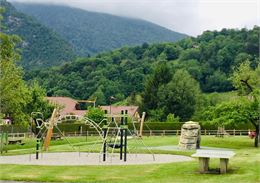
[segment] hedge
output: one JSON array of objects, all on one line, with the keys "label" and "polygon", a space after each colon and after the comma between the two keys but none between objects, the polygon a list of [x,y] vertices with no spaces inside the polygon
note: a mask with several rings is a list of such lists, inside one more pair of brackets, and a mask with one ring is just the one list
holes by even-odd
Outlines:
[{"label": "hedge", "polygon": [[[182,125],[185,123],[179,122],[180,123],[166,122],[150,122],[148,123],[144,123],[144,130],[180,130]],[[251,124],[239,124],[239,125],[235,127],[232,125],[226,125],[225,128],[227,130],[232,130],[234,129],[239,130],[243,130],[254,129],[253,125]],[[206,129],[207,130],[217,130],[218,128],[218,126],[208,123],[200,123],[201,127],[202,130]],[[135,124],[136,128],[139,129],[140,124]]]},{"label": "hedge", "polygon": [[[180,130],[183,123],[179,122],[180,123],[166,122],[148,122],[144,123],[144,130]],[[80,123],[64,123],[62,124],[58,124],[59,129],[63,132],[79,132],[82,127],[82,131],[92,131],[96,129],[92,128],[88,125],[87,125]],[[24,133],[29,131],[28,127],[13,125],[9,125],[11,126],[2,126],[0,127],[0,131],[7,131],[10,133]],[[232,129],[239,130],[243,130],[254,129],[254,127],[250,124],[241,124],[235,127],[231,125],[226,125],[225,128],[227,130],[234,130]],[[200,123],[201,127],[202,130],[206,129],[207,130],[216,130],[219,128],[218,127],[209,123]],[[128,123],[129,129],[134,129],[134,128],[131,122],[129,125]],[[140,127],[140,124],[135,124],[135,127],[138,131]],[[58,131],[55,127],[54,129],[54,133],[58,132]]]},{"label": "hedge", "polygon": [[24,133],[29,131],[28,127],[16,125],[2,125],[1,127],[0,125],[0,129],[1,133],[2,131],[10,133]]}]

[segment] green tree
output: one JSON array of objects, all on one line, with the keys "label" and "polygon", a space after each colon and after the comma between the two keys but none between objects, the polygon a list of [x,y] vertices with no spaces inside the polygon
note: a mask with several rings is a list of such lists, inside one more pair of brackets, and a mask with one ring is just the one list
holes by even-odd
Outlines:
[{"label": "green tree", "polygon": [[8,35],[0,32],[0,97],[0,105],[1,112],[6,116],[10,116],[15,123],[21,122],[22,124],[28,120],[28,116],[24,115],[24,110],[28,101],[30,100],[29,91],[22,79],[23,73],[20,67],[16,66],[16,62],[20,57],[18,51],[15,46],[20,40],[20,38],[16,36],[12,35]]},{"label": "green tree", "polygon": [[179,116],[181,120],[188,120],[193,114],[196,108],[196,106],[198,99],[200,95],[200,88],[198,82],[194,79],[191,76],[186,70],[177,70],[172,79],[168,84],[164,85],[161,86],[158,92],[159,101],[158,102],[158,107],[163,109],[164,111],[165,119],[168,114],[173,113],[178,116]]},{"label": "green tree", "polygon": [[105,112],[100,108],[92,107],[88,107],[88,110],[86,114],[85,115],[89,118],[97,123],[101,122],[104,118]]},{"label": "green tree", "polygon": [[256,123],[259,119],[259,103],[257,102],[253,102],[249,100],[246,98],[241,97],[240,99],[227,102],[220,103],[213,107],[209,107],[203,114],[203,119],[219,126],[224,126],[227,124],[231,124],[235,127],[241,123],[252,123],[253,125],[256,129],[257,135],[255,139],[255,147],[259,146],[258,145],[258,137],[259,133],[257,132],[259,129],[259,124]]},{"label": "green tree", "polygon": [[57,96],[70,97],[72,96],[70,92],[66,89],[59,89],[56,91],[54,91],[53,96]]},{"label": "green tree", "polygon": [[148,113],[149,111],[149,119],[152,121],[156,122],[160,122],[166,120],[162,117],[164,117],[164,113],[163,109],[158,108],[158,109],[149,110]]},{"label": "green tree", "polygon": [[255,147],[258,147],[259,141],[259,126],[260,121],[259,117],[260,105],[259,98],[260,76],[260,67],[254,70],[250,66],[250,62],[246,61],[239,66],[234,72],[231,78],[234,86],[238,91],[240,98],[230,101],[221,103],[211,107],[204,111],[203,118],[207,121],[211,121],[211,122],[222,126],[227,124],[231,124],[235,126],[241,123],[251,123],[255,127],[256,133],[255,141],[254,143]]},{"label": "green tree", "polygon": [[164,49],[165,55],[166,53],[167,60],[174,60],[178,58],[181,51],[181,48],[177,45],[166,45]]},{"label": "green tree", "polygon": [[200,58],[200,50],[196,48],[189,48],[191,49],[187,49],[181,52],[180,59],[181,60],[189,60],[194,59],[199,60]]},{"label": "green tree", "polygon": [[44,118],[46,119],[50,117],[55,106],[49,103],[45,97],[46,95],[46,93],[44,89],[40,87],[38,83],[37,82],[33,82],[31,86],[30,85],[29,90],[31,98],[29,102],[27,103],[26,107],[26,111],[24,111],[28,114],[31,114],[31,112],[41,112],[44,114]]},{"label": "green tree", "polygon": [[232,82],[229,79],[233,72],[233,68],[237,67],[247,59],[250,59],[250,65],[255,69],[259,61],[259,54],[256,50],[257,46],[255,39],[260,27],[256,27],[252,30],[245,30],[224,29],[221,31],[206,31],[203,35],[196,38],[188,38],[176,43],[165,43],[146,45],[134,47],[124,47],[110,52],[99,54],[90,58],[82,58],[78,59],[74,62],[68,63],[59,67],[49,69],[43,69],[27,73],[25,78],[28,80],[33,79],[37,79],[40,85],[45,87],[49,96],[58,94],[69,95],[74,98],[86,99],[96,92],[99,86],[103,85],[102,91],[106,99],[106,104],[109,104],[109,97],[117,95],[126,98],[134,91],[138,94],[145,93],[144,102],[146,111],[157,108],[156,94],[160,85],[168,83],[171,78],[168,80],[162,74],[154,74],[159,68],[163,59],[170,67],[169,72],[172,73],[178,69],[186,69],[200,84],[202,91],[207,92],[224,92],[233,90]]},{"label": "green tree", "polygon": [[256,130],[255,145],[257,147],[260,141],[260,135],[259,137],[260,131],[260,114],[259,116],[260,108],[260,64],[258,64],[258,66],[255,70],[250,67],[250,61],[246,61],[240,65],[234,72],[231,78],[232,81],[234,86],[238,91],[240,95],[242,95],[246,96],[249,103],[248,105],[251,106],[256,106],[250,110],[252,111],[247,110],[249,114],[250,112],[250,114],[254,112],[258,114],[259,115],[250,115],[248,120],[254,125]]},{"label": "green tree", "polygon": [[[18,123],[25,124],[29,122],[29,117],[31,112],[40,110],[49,114],[51,109],[48,103],[44,100],[45,95],[44,91],[40,88],[38,84],[34,83],[30,89],[23,80],[23,72],[21,67],[17,66],[17,62],[20,58],[19,51],[16,47],[16,44],[22,40],[18,36],[12,35],[8,35],[4,33],[0,32],[0,109],[1,109],[0,113],[4,114],[5,117],[10,117],[14,123]],[[4,11],[0,9],[0,14]]]},{"label": "green tree", "polygon": [[148,76],[146,81],[144,85],[144,91],[142,95],[143,100],[143,104],[144,110],[156,109],[158,104],[159,100],[157,93],[160,86],[166,84],[171,80],[172,76],[172,74],[166,62],[162,62],[157,65],[158,66],[153,73],[149,76]]},{"label": "green tree", "polygon": [[227,75],[223,72],[219,70],[215,70],[213,74],[208,77],[206,81],[205,87],[209,88],[208,92],[214,92],[218,91],[219,92],[223,92],[227,89],[231,90],[233,88],[232,85],[232,84],[228,79]]},{"label": "green tree", "polygon": [[167,117],[166,122],[172,122],[176,123],[179,122],[180,118],[178,117],[174,117],[176,116],[172,113],[168,114]]},{"label": "green tree", "polygon": [[102,86],[100,86],[89,98],[89,100],[96,100],[96,105],[102,105],[106,104],[106,99],[104,94],[102,90]]},{"label": "green tree", "polygon": [[238,67],[233,74],[231,78],[231,80],[234,86],[238,91],[240,95],[249,95],[253,96],[256,101],[257,98],[258,93],[259,95],[260,79],[259,75],[260,69],[260,65],[258,65],[258,68],[254,70],[254,69],[250,67],[250,61],[247,60]]}]

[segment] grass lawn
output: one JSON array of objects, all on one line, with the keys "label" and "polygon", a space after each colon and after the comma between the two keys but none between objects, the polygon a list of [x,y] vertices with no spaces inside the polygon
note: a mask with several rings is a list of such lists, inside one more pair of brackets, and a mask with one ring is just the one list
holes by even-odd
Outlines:
[{"label": "grass lawn", "polygon": [[[124,182],[128,183],[143,182],[156,183],[160,182],[167,183],[178,182],[176,183],[197,182],[215,182],[220,183],[224,182],[237,183],[241,182],[256,183],[260,182],[260,150],[253,147],[253,140],[243,136],[219,138],[207,136],[202,136],[202,146],[229,148],[233,149],[236,154],[230,161],[228,173],[224,175],[216,174],[198,174],[198,161],[196,160],[190,162],[148,165],[109,166],[43,166],[21,165],[0,165],[1,167],[0,180],[7,180],[40,181],[59,182]],[[174,136],[169,136],[167,137],[148,137],[144,138],[144,142],[149,146],[153,146],[178,145],[178,137]],[[26,145],[22,146],[13,145],[9,147],[10,149],[8,154],[21,154],[31,152],[34,146],[34,141],[28,139]],[[81,152],[89,150],[91,141],[98,140],[93,137],[86,142],[84,137],[72,138],[68,139],[77,147],[80,147]],[[67,142],[63,140],[51,143],[50,151],[70,151],[73,149],[65,143]],[[190,155],[194,153],[194,151],[168,151],[156,150],[156,153],[164,153]],[[210,159],[210,168],[215,169],[219,167],[219,159]],[[147,150],[140,148],[142,143],[138,143],[138,147],[136,151],[142,153]],[[129,140],[129,145],[131,146],[135,144],[133,140]],[[97,148],[98,144],[91,147]]]}]

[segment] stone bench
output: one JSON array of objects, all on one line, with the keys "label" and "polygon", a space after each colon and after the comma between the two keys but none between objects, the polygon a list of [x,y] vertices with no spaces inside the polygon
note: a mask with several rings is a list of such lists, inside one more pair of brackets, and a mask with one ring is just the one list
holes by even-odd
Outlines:
[{"label": "stone bench", "polygon": [[227,172],[228,162],[231,157],[235,155],[236,154],[232,151],[222,150],[197,150],[195,154],[192,155],[192,157],[198,157],[199,159],[199,169],[200,173],[204,173],[208,172],[209,168],[209,159],[212,158],[220,158],[220,174],[225,173]]}]

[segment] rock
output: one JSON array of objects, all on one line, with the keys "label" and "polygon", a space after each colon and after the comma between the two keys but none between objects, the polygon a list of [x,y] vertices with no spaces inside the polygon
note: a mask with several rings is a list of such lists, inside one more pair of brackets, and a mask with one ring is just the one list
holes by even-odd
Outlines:
[{"label": "rock", "polygon": [[188,121],[190,122],[187,122],[182,125],[180,141],[179,142],[179,147],[182,149],[196,149],[200,148],[200,126],[198,122]]}]

